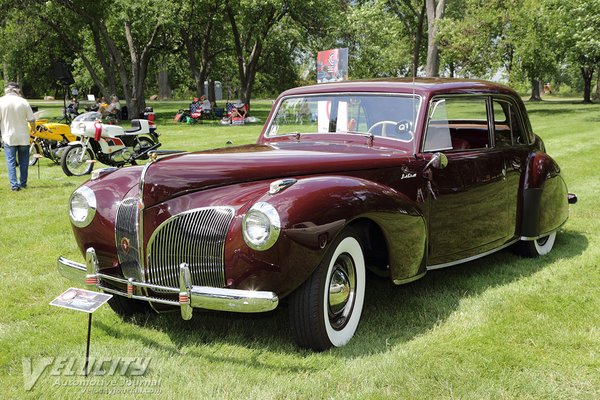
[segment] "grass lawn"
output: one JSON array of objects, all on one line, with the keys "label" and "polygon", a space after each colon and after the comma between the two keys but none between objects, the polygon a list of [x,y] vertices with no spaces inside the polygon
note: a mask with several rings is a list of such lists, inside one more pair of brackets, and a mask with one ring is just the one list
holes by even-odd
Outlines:
[{"label": "grass lawn", "polygon": [[[55,272],[57,256],[83,261],[71,233],[67,207],[68,195],[88,177],[66,178],[60,167],[45,159],[30,169],[29,189],[14,193],[9,188],[3,151],[0,156],[0,292],[0,384],[0,398],[103,398],[110,393],[114,398],[291,399],[435,399],[600,399],[600,213],[600,104],[588,105],[566,101],[547,101],[537,104],[527,103],[534,130],[543,138],[549,153],[559,162],[570,191],[578,194],[579,203],[571,207],[570,219],[558,235],[554,250],[546,257],[532,260],[520,258],[507,250],[461,266],[429,272],[423,279],[400,287],[383,280],[370,280],[361,325],[348,346],[318,354],[296,349],[289,332],[285,305],[266,315],[237,315],[195,311],[192,321],[183,321],[178,313],[144,316],[123,322],[107,305],[94,314],[91,353],[94,365],[108,371],[111,361],[123,358],[119,368],[136,358],[135,365],[149,364],[143,376],[95,375],[86,379],[78,374],[84,362],[87,325],[86,314],[49,306],[49,302],[73,284]],[[172,122],[172,117],[185,103],[163,102],[154,104],[164,149],[201,149],[255,142],[261,124],[233,127],[211,123],[183,125]],[[30,372],[41,372],[44,360],[53,361],[29,391],[23,385]],[[253,102],[252,114],[265,121],[271,102]],[[57,115],[58,103],[32,103]]]}]

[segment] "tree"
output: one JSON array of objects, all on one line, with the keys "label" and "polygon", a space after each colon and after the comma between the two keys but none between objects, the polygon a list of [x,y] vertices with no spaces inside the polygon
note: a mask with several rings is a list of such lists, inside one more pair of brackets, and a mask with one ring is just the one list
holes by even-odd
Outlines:
[{"label": "tree", "polygon": [[405,32],[406,27],[395,14],[389,8],[388,1],[375,1],[353,6],[346,14],[346,19],[343,24],[343,46],[349,48],[349,72],[353,79],[360,78],[367,78],[411,75],[416,70],[414,64],[410,62],[413,46],[410,35]]},{"label": "tree", "polygon": [[584,92],[583,99],[584,103],[591,103],[592,81],[595,70],[599,68],[600,62],[600,0],[548,0],[555,21],[561,21],[555,23],[556,37],[566,60],[578,66],[584,83]]},{"label": "tree", "polygon": [[438,35],[438,26],[440,22],[444,17],[445,8],[446,4],[446,0],[425,0],[427,16],[428,34],[427,59],[425,75],[429,77],[435,77],[439,76],[439,60]]},{"label": "tree", "polygon": [[[151,58],[157,51],[160,31],[165,27],[163,21],[169,20],[163,15],[168,12],[168,7],[164,4],[149,0],[133,2],[122,0],[79,0],[55,0],[56,3],[39,1],[41,6],[49,8],[46,13],[40,13],[40,18],[57,33],[68,48],[81,59],[95,83],[106,97],[111,94],[123,93],[131,116],[142,114],[145,107],[145,88],[149,63]],[[73,30],[73,25],[83,25],[85,29]],[[65,38],[64,32],[73,33]]]},{"label": "tree", "polygon": [[509,7],[505,0],[499,0],[483,3],[477,0],[467,0],[465,6],[462,19],[448,18],[440,25],[440,44],[444,51],[445,58],[461,68],[463,75],[488,76],[496,75],[501,71],[505,71],[511,81],[529,81],[532,91],[531,100],[541,100],[539,89],[541,83],[555,74],[557,65],[557,50],[552,44],[552,18],[543,2],[528,0],[512,0]]},{"label": "tree", "polygon": [[389,8],[403,24],[407,33],[413,39],[412,62],[412,68],[411,70],[412,76],[416,76],[420,65],[420,58],[422,43],[424,36],[424,24],[426,13],[426,5],[424,0],[388,0],[387,4]]},{"label": "tree", "polygon": [[[225,1],[219,0],[200,2],[192,0],[181,0],[177,2],[180,14],[192,16],[183,20],[178,26],[178,30],[189,66],[194,78],[196,97],[204,96],[204,82],[208,80],[216,57],[227,50],[231,50],[234,46],[228,45],[228,40],[223,40],[225,33],[224,7]],[[214,91],[209,98],[214,103]]]},{"label": "tree", "polygon": [[271,36],[276,36],[288,29],[289,25],[296,24],[302,27],[308,36],[319,34],[329,26],[328,18],[340,12],[341,5],[339,1],[333,0],[243,0],[236,3],[227,2],[225,6],[225,12],[231,27],[231,32],[237,66],[240,85],[240,97],[243,102],[249,103],[257,72],[261,69],[260,61],[264,54],[273,52],[277,41],[271,40]]}]

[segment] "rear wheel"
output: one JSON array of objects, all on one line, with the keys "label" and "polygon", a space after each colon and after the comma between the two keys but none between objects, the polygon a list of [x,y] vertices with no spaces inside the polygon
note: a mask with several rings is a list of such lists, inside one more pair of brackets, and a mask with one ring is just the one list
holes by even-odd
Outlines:
[{"label": "rear wheel", "polygon": [[523,241],[518,244],[518,252],[522,255],[526,257],[534,258],[540,256],[546,255],[552,250],[556,237],[556,231],[546,236],[535,240],[529,241]]},{"label": "rear wheel", "polygon": [[68,146],[61,156],[61,166],[64,173],[68,176],[79,176],[91,173],[93,166],[94,155],[89,148],[78,145],[71,146]]},{"label": "rear wheel", "polygon": [[364,299],[366,278],[364,257],[357,232],[353,230],[347,230],[333,243],[325,258],[309,278],[290,296],[290,318],[292,330],[296,341],[300,346],[318,351],[322,351],[332,347],[340,347],[346,344],[353,336],[357,328],[361,316]]},{"label": "rear wheel", "polygon": [[29,166],[31,166],[35,165],[38,161],[39,156],[40,152],[38,146],[34,143],[30,145],[29,154]]},{"label": "rear wheel", "polygon": [[[138,143],[134,146],[134,150],[136,154],[139,154],[143,152],[154,145],[155,143],[151,138],[147,137],[140,137],[137,139]],[[149,158],[149,157],[147,154],[143,156],[138,159],[145,160]]]}]

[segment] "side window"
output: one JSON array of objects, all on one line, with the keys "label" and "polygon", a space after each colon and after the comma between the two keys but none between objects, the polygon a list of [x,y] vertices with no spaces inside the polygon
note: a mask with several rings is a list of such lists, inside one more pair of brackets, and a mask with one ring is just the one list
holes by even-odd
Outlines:
[{"label": "side window", "polygon": [[510,120],[514,144],[525,144],[528,142],[525,131],[522,126],[521,121],[519,117],[515,107],[510,103]]},{"label": "side window", "polygon": [[461,150],[488,148],[490,147],[487,105],[487,97],[449,97],[435,99],[430,103],[429,116],[423,149],[426,152],[450,150]]},{"label": "side window", "polygon": [[494,129],[495,147],[505,147],[512,146],[511,111],[510,104],[504,101],[494,100],[493,103],[494,125]]},{"label": "side window", "polygon": [[523,144],[527,143],[525,132],[521,124],[518,114],[514,105],[507,101],[499,100],[495,99],[493,103],[494,117],[494,131],[496,147],[502,147],[509,146],[513,144]]}]

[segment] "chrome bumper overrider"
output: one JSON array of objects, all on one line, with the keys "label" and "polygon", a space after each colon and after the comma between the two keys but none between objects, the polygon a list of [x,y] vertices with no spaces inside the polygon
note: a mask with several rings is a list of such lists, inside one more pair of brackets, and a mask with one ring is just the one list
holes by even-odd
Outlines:
[{"label": "chrome bumper overrider", "polygon": [[[107,275],[99,272],[97,257],[94,248],[88,248],[86,254],[86,265],[60,257],[57,262],[57,267],[60,274],[67,278],[80,283],[84,283],[89,288],[96,288],[108,293],[119,295],[129,298],[175,306],[180,306],[182,317],[189,320],[192,316],[192,308],[200,308],[213,310],[250,313],[271,311],[277,307],[279,299],[275,293],[266,291],[256,291],[196,286],[191,285],[191,276],[188,264],[180,264],[179,282],[180,288],[166,287]],[[153,289],[178,295],[178,301],[152,297],[135,293],[142,293],[138,288]],[[128,285],[126,292],[112,288],[103,286],[101,280]]]}]

